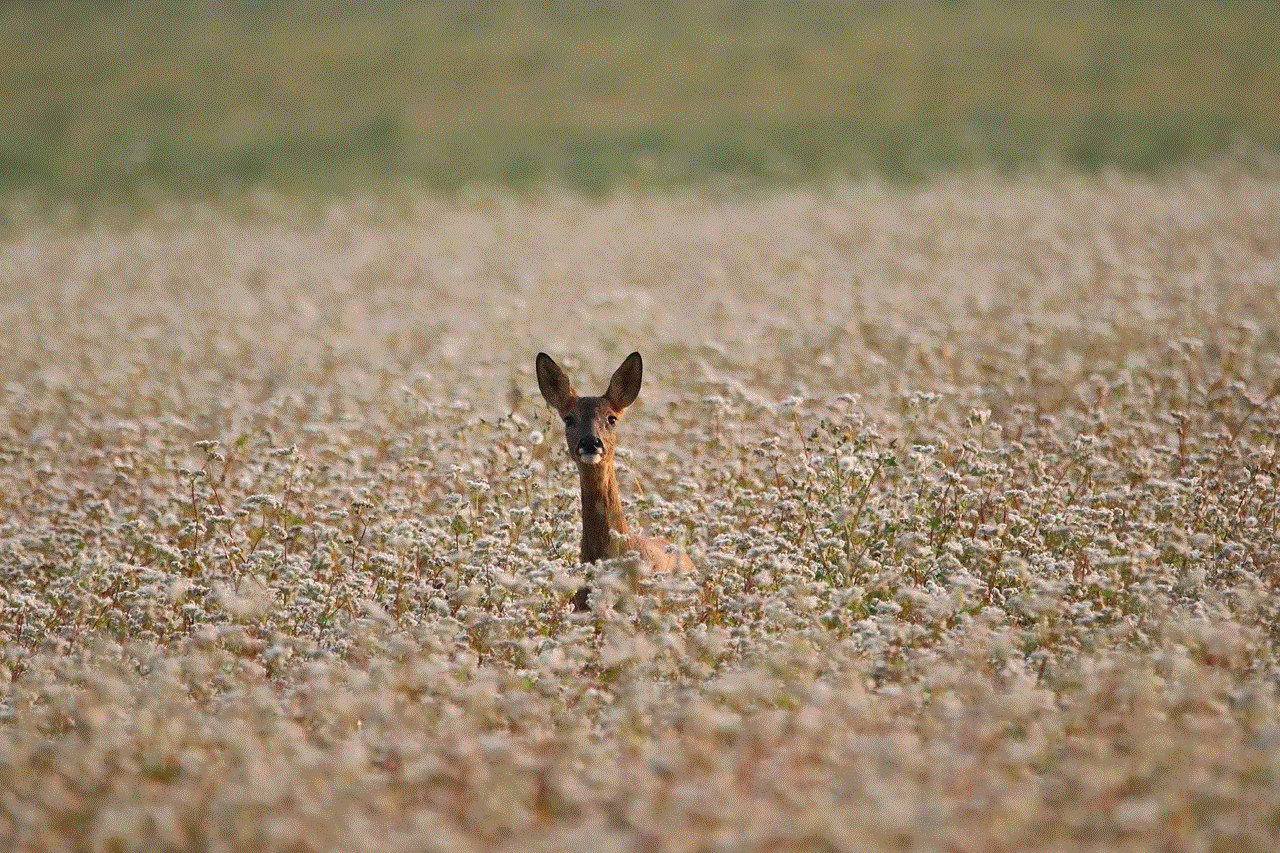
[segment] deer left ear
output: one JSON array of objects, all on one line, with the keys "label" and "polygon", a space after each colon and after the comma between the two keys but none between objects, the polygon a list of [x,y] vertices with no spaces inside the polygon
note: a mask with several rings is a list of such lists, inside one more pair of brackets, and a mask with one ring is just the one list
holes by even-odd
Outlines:
[{"label": "deer left ear", "polygon": [[540,390],[544,398],[551,407],[557,411],[563,413],[568,404],[569,400],[576,396],[573,386],[567,376],[557,363],[548,355],[544,352],[539,352],[536,361],[536,372]]},{"label": "deer left ear", "polygon": [[620,412],[634,402],[638,395],[642,383],[643,367],[640,352],[632,352],[623,362],[614,373],[604,396],[616,411]]}]

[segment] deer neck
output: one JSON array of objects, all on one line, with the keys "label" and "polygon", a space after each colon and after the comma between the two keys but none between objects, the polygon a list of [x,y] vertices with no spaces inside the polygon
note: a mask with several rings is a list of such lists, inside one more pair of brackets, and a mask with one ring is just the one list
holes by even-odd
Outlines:
[{"label": "deer neck", "polygon": [[581,487],[581,505],[583,526],[581,548],[581,562],[586,563],[619,556],[623,553],[623,540],[629,533],[629,528],[623,516],[620,496],[612,457],[596,465],[579,464]]}]

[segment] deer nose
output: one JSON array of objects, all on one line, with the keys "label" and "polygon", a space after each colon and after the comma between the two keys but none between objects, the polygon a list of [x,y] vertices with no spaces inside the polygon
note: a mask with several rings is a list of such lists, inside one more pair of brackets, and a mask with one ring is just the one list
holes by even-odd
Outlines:
[{"label": "deer nose", "polygon": [[582,437],[577,446],[576,451],[579,456],[592,456],[603,453],[604,447],[602,441],[598,438],[591,435]]}]

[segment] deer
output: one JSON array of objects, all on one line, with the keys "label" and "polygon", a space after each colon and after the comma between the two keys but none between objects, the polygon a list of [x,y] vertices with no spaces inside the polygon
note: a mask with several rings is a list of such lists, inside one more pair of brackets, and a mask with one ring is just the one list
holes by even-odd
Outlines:
[{"label": "deer", "polygon": [[[580,554],[581,563],[586,565],[631,554],[638,556],[641,570],[653,573],[690,571],[693,565],[685,553],[662,540],[633,534],[624,517],[614,462],[614,453],[617,439],[616,426],[623,413],[638,397],[643,375],[642,357],[639,352],[632,352],[615,371],[604,394],[600,396],[579,396],[562,368],[546,352],[539,352],[536,361],[536,372],[540,391],[547,403],[563,419],[567,454],[576,461],[580,477],[582,530]],[[573,597],[574,611],[589,611],[590,586],[584,584]]]}]

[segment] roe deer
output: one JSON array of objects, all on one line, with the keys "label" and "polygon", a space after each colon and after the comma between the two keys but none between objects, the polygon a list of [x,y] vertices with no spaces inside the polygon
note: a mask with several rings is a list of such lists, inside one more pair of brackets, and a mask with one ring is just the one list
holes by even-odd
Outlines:
[{"label": "roe deer", "polygon": [[[624,517],[614,468],[615,426],[623,411],[637,398],[642,380],[642,360],[638,351],[629,355],[614,373],[604,394],[597,397],[579,397],[564,371],[549,355],[541,351],[536,358],[536,370],[540,391],[547,402],[563,418],[568,453],[577,463],[580,475],[582,528],[580,562],[587,564],[632,553],[637,554],[644,569],[653,572],[689,570],[692,566],[687,556],[661,540],[633,535]],[[588,611],[589,586],[582,586],[573,598],[575,611]]]}]

